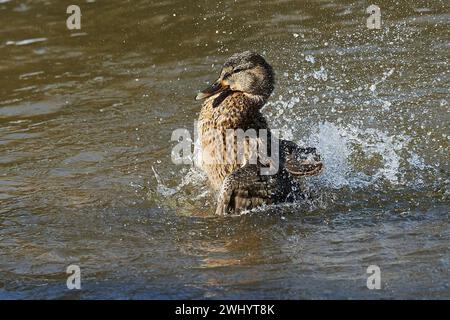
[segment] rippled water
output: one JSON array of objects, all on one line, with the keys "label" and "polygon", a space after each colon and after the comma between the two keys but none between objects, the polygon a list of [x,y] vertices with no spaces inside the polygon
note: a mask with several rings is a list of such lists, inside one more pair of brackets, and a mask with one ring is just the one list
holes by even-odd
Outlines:
[{"label": "rippled water", "polygon": [[[65,28],[67,1],[2,0],[0,10],[0,298],[450,298],[449,213],[449,5],[447,1],[377,1],[383,18],[382,30],[367,30],[366,23],[368,1],[178,1],[81,1],[82,30],[70,31]],[[221,65],[230,54],[248,49],[263,53],[277,72],[277,88],[264,112],[273,128],[288,129],[294,142],[318,147],[327,166],[324,175],[306,181],[319,196],[315,202],[264,208],[240,217],[214,217],[215,195],[209,192],[204,175],[187,165],[178,166],[171,163],[171,132],[178,127],[192,129],[201,105],[193,100],[196,92],[217,75]],[[72,263],[81,266],[82,291],[67,290],[65,268]],[[369,290],[366,286],[368,265],[381,267],[382,290]]]}]

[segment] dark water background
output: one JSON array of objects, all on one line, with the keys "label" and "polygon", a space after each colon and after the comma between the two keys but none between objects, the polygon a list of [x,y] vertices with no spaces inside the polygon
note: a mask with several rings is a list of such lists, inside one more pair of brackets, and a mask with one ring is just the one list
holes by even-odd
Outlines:
[{"label": "dark water background", "polygon": [[[0,0],[0,298],[345,298],[450,298],[449,159],[449,90],[450,14],[448,1],[378,1],[383,19],[382,30],[367,30],[365,9],[372,3],[365,1],[300,0],[268,1],[112,1]],[[192,130],[201,105],[193,100],[195,93],[218,74],[220,66],[230,54],[249,49],[262,53],[277,71],[277,88],[264,112],[273,128],[290,129],[293,141],[318,147],[323,156],[327,172],[307,183],[321,195],[314,203],[270,207],[238,217],[214,217],[214,199],[201,173],[189,166],[175,166],[171,161],[171,133],[177,127]],[[69,291],[66,286],[66,267],[72,263],[82,267],[82,291]],[[66,27],[66,7],[78,3],[82,12],[82,30],[69,32]],[[367,267],[374,264],[381,268],[382,290],[366,289]]]}]

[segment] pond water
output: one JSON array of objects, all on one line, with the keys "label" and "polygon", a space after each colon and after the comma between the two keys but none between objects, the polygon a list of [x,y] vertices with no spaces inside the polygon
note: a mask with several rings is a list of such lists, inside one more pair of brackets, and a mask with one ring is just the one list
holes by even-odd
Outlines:
[{"label": "pond water", "polygon": [[[117,299],[242,298],[250,299],[373,298],[450,298],[449,157],[449,43],[450,9],[449,1],[376,1],[381,9],[382,29],[370,31],[366,25],[368,1],[296,0],[272,1],[141,1],[78,1],[82,13],[81,30],[66,29],[68,1],[45,0],[1,0],[0,11],[0,298],[90,299],[95,298]],[[288,130],[296,143],[318,147],[326,167],[323,175],[305,181],[318,196],[313,202],[266,207],[241,216],[214,217],[215,195],[209,189],[203,174],[189,165],[176,165],[171,162],[172,131],[180,127],[192,131],[201,106],[194,98],[197,92],[218,75],[222,63],[233,53],[250,49],[262,53],[275,69],[277,84],[274,94],[263,110],[272,128]],[[73,263],[81,267],[82,290],[68,290],[66,268]],[[381,271],[381,290],[369,290],[366,285],[369,265],[378,265]]]}]

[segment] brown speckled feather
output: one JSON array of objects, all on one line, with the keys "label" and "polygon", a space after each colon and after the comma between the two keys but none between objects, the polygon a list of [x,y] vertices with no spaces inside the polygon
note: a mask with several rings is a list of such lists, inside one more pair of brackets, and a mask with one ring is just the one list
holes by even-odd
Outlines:
[{"label": "brown speckled feather", "polygon": [[[260,110],[272,92],[274,83],[274,77],[272,69],[259,54],[248,52],[232,55],[225,64],[218,80],[212,85],[197,95],[197,99],[206,99],[200,112],[198,127],[202,159],[199,165],[206,173],[213,188],[219,192],[216,214],[239,213],[262,205],[295,200],[304,196],[299,178],[320,173],[324,167],[315,148],[301,148],[291,141],[279,140],[279,164],[278,171],[272,175],[261,175],[261,168],[267,165],[262,159],[256,158],[256,162],[247,161],[257,152],[251,146],[255,146],[263,138],[259,136],[259,129],[266,129],[269,134],[267,148],[270,156],[270,131],[266,120]],[[229,129],[246,131],[253,128],[255,136],[246,137],[240,146],[234,136],[226,135]],[[243,161],[238,161],[238,150],[242,147],[244,151]],[[231,146],[228,151],[226,146]]]},{"label": "brown speckled feather", "polygon": [[[240,129],[244,130],[251,129],[255,129],[258,134],[258,129],[267,129],[267,122],[256,105],[252,105],[253,100],[245,97],[245,93],[235,92],[227,96],[219,106],[213,107],[214,99],[209,99],[205,101],[199,116],[199,130],[201,139],[202,157],[212,159],[215,164],[201,164],[201,168],[206,172],[213,188],[217,190],[221,187],[224,178],[240,167],[237,161],[237,142],[235,138],[231,155],[230,163],[222,164],[216,164],[222,159],[226,153],[226,133],[227,129]],[[245,155],[246,158],[251,155]],[[248,145],[251,142],[247,141]]]}]

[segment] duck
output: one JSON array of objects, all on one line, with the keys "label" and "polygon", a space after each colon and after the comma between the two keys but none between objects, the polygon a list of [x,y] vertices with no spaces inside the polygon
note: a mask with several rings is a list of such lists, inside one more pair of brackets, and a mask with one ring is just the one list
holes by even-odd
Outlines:
[{"label": "duck", "polygon": [[[319,175],[325,167],[315,147],[301,147],[291,141],[278,138],[273,129],[269,128],[268,122],[261,110],[269,99],[275,87],[275,74],[272,67],[261,54],[249,51],[234,54],[225,61],[217,80],[196,95],[196,100],[203,100],[197,124],[197,129],[199,137],[200,159],[198,166],[204,171],[213,190],[217,195],[217,204],[215,212],[218,215],[240,214],[258,207],[286,202],[294,202],[308,197],[303,184],[305,177]],[[244,134],[239,141],[239,132]],[[265,154],[259,151],[264,146]]]}]

